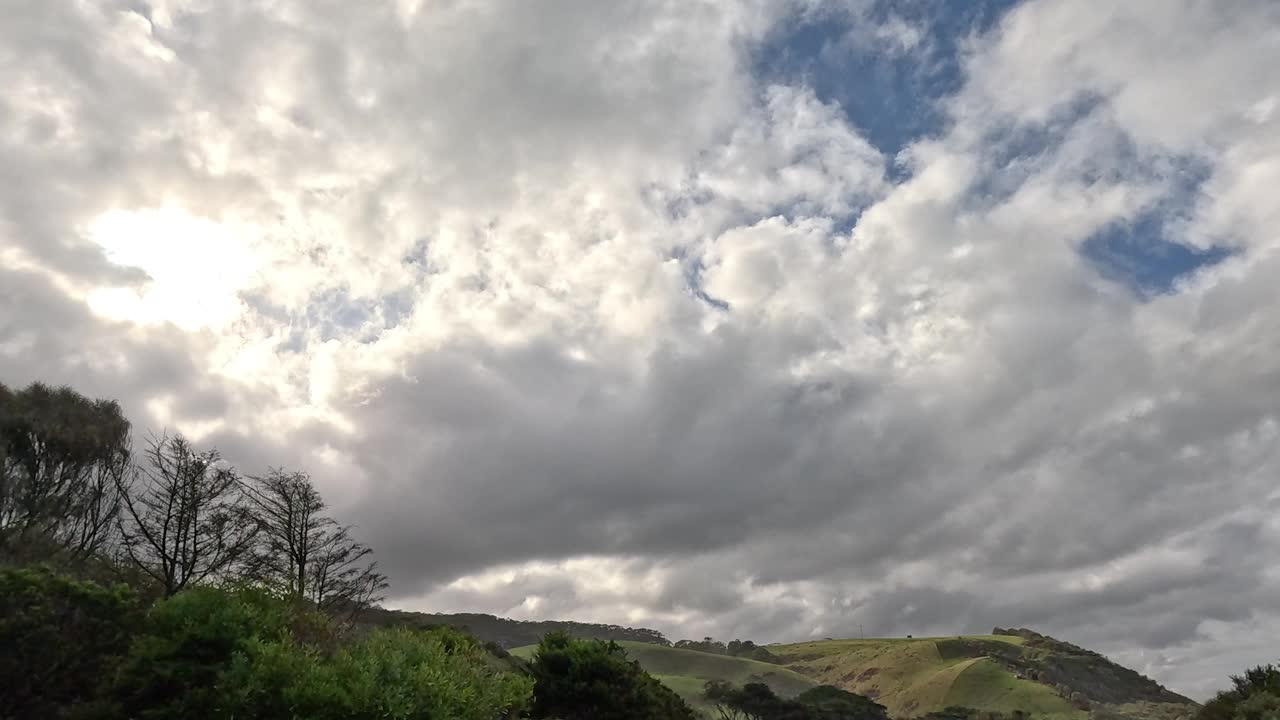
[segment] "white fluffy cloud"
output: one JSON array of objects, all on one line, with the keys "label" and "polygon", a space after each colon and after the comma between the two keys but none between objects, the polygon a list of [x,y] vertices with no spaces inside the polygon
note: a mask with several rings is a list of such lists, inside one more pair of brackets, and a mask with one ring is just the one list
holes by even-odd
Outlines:
[{"label": "white fluffy cloud", "polygon": [[[1278,211],[1269,191],[1280,178],[1280,19],[1272,3],[1024,3],[966,46],[961,89],[941,101],[949,123],[888,157],[810,87],[750,75],[760,42],[813,3],[383,2],[19,2],[0,38],[0,294],[0,382],[58,381],[122,400],[137,425],[177,427],[219,447],[241,467],[287,464],[309,468],[390,569],[399,605],[645,624],[676,634],[769,640],[866,632],[923,634],[1027,624],[1115,655],[1198,696],[1271,650],[1243,639],[1280,624],[1273,569],[1280,392],[1280,322],[1274,316]],[[1183,244],[1234,248],[1230,259],[1182,279],[1170,293],[1144,297],[1105,277],[1081,250],[1095,232],[1167,206],[1178,200],[1167,230]],[[918,27],[894,16],[849,35],[906,54],[931,50]],[[1202,168],[1205,180],[1186,197],[1186,167]]]}]

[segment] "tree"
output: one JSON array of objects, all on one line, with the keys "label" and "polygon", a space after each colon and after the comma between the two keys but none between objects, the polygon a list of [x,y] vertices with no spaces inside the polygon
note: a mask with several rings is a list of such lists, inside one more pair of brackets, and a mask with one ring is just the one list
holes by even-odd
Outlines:
[{"label": "tree", "polygon": [[1231,677],[1232,687],[1219,693],[1201,708],[1196,720],[1275,720],[1280,717],[1280,668],[1270,664],[1251,668],[1241,675]]},{"label": "tree", "polygon": [[628,659],[624,650],[615,642],[573,639],[562,631],[545,636],[534,654],[531,669],[534,681],[532,717],[568,720],[693,720],[696,716],[681,698],[643,670],[637,662]]},{"label": "tree", "polygon": [[307,474],[276,469],[263,476],[250,478],[245,487],[252,515],[259,533],[258,540],[248,558],[249,575],[289,597],[307,601],[328,613],[344,612],[350,616],[382,599],[381,591],[387,587],[386,578],[369,558],[373,551],[354,539],[350,528],[323,514],[326,504]]},{"label": "tree", "polygon": [[889,720],[884,707],[864,696],[848,692],[832,686],[819,686],[808,690],[792,699],[779,698],[768,685],[763,683],[748,683],[739,688],[726,681],[708,681],[704,686],[704,698],[712,705],[720,720]]},{"label": "tree", "polygon": [[750,640],[740,640],[736,639],[729,642],[726,647],[726,654],[736,657],[744,657],[758,661],[780,664],[781,660],[765,648],[756,644]]},{"label": "tree", "polygon": [[675,648],[693,650],[708,653],[722,655],[728,654],[727,648],[725,644],[710,637],[705,637],[700,641],[685,639],[677,641],[674,645]]},{"label": "tree", "polygon": [[111,539],[121,506],[120,484],[130,465],[129,424],[114,401],[90,400],[67,387],[55,388],[36,382],[17,393],[0,384],[0,554],[27,561],[61,558],[77,562],[100,552]]},{"label": "tree", "polygon": [[181,435],[169,436],[162,435],[151,440],[146,453],[147,464],[139,468],[134,479],[120,490],[125,511],[120,524],[125,552],[134,564],[161,585],[166,596],[171,596],[187,587],[224,574],[234,566],[252,546],[256,528],[245,513],[239,479],[233,470],[220,466],[220,457],[216,450],[198,452]]},{"label": "tree", "polygon": [[703,698],[711,704],[720,720],[740,720],[745,716],[741,707],[740,696],[741,690],[727,680],[709,680],[704,685]]},{"label": "tree", "polygon": [[796,702],[808,708],[812,716],[824,720],[889,720],[886,708],[868,697],[828,685],[822,685],[805,691],[794,698]]}]

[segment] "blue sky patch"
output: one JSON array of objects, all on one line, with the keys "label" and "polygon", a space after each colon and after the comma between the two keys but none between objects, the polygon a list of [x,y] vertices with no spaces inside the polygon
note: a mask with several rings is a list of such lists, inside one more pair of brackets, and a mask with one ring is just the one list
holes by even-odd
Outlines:
[{"label": "blue sky patch", "polygon": [[1201,269],[1221,262],[1235,253],[1232,249],[1220,246],[1203,249],[1191,247],[1167,238],[1166,216],[1156,211],[1126,223],[1113,223],[1091,237],[1082,246],[1081,253],[1101,274],[1123,284],[1144,297],[1166,294],[1173,291],[1178,281]]},{"label": "blue sky patch", "polygon": [[[754,75],[762,82],[809,86],[822,101],[839,104],[847,118],[877,148],[891,157],[917,138],[939,134],[946,126],[946,117],[939,101],[955,93],[963,84],[962,51],[966,39],[989,30],[1015,2],[1008,0],[982,0],[958,3],[947,0],[908,0],[904,2],[880,1],[875,3],[867,16],[856,18],[832,11],[797,16],[766,41],[755,57]],[[875,32],[876,28],[909,27],[919,32],[919,42],[910,49]]]}]

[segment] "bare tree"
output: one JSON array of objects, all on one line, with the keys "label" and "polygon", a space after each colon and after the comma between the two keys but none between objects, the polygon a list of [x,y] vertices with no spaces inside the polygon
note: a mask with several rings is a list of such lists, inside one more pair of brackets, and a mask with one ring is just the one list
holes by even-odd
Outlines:
[{"label": "bare tree", "polygon": [[11,556],[25,553],[27,560],[59,557],[76,561],[98,553],[114,538],[115,521],[121,508],[121,486],[130,464],[129,424],[114,401],[91,400],[66,387],[54,388],[36,382],[16,393],[0,384],[0,553]]},{"label": "bare tree", "polygon": [[240,480],[233,470],[220,466],[220,457],[216,450],[197,452],[181,435],[152,437],[145,455],[146,465],[138,468],[134,485],[122,489],[124,511],[121,521],[121,531],[127,556],[137,567],[161,584],[166,595],[172,595],[189,586],[225,574],[252,548],[257,526],[245,511]]},{"label": "bare tree", "polygon": [[250,576],[275,588],[287,596],[308,601],[326,612],[351,616],[382,599],[381,591],[387,587],[386,579],[371,559],[372,550],[354,539],[350,528],[323,514],[326,504],[306,473],[274,469],[264,476],[249,478],[246,489],[259,532],[258,541],[247,562]]}]

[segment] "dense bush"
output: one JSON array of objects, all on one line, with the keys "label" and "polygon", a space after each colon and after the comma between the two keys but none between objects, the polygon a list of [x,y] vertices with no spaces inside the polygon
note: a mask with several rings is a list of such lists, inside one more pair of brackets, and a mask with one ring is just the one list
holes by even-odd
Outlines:
[{"label": "dense bush", "polygon": [[379,630],[328,657],[299,644],[254,640],[224,676],[226,717],[303,718],[318,720],[407,720],[421,718],[448,718],[452,720],[491,720],[515,716],[527,706],[532,682],[526,678],[502,673],[490,668],[485,651],[472,639],[452,631]]},{"label": "dense bush", "polygon": [[399,720],[439,718],[454,720],[493,720],[519,712],[526,705],[532,683],[526,678],[500,673],[489,665],[488,655],[476,641],[455,631],[378,630],[359,640],[330,649],[313,639],[325,637],[322,618],[258,590],[224,591],[200,588],[183,592],[157,605],[150,615],[148,631],[136,641],[117,682],[115,698],[125,716],[151,720],[187,718],[305,718],[317,720]]},{"label": "dense bush", "polygon": [[253,588],[229,590],[207,587],[191,588],[159,602],[144,614],[133,591],[72,579],[43,569],[0,569],[0,720],[75,718],[79,720],[209,720],[230,718],[334,720],[492,720],[518,716],[528,708],[533,682],[525,676],[505,672],[477,640],[453,630],[380,629],[361,638],[340,643],[329,620],[312,609]]},{"label": "dense bush", "polygon": [[287,604],[260,591],[246,589],[232,592],[210,587],[198,587],[181,592],[156,604],[148,614],[145,633],[136,638],[112,689],[112,696],[127,716],[146,720],[218,718],[228,717],[223,707],[227,691],[222,678],[237,658],[261,642],[284,642],[290,639],[291,612]]},{"label": "dense bush", "polygon": [[533,696],[533,717],[569,720],[693,720],[696,716],[684,701],[641,668],[637,662],[628,659],[624,650],[617,643],[592,640],[576,640],[563,633],[553,633],[544,638],[534,655],[532,670],[535,681]]},{"label": "dense bush", "polygon": [[1280,668],[1269,664],[1248,669],[1243,675],[1232,677],[1232,688],[1219,693],[1202,707],[1196,720],[1280,720]]},{"label": "dense bush", "polygon": [[136,595],[125,586],[108,587],[59,575],[43,569],[20,569],[0,567],[0,679],[5,688],[0,694],[0,718],[65,718],[73,708],[91,702],[98,690],[100,679],[107,675],[127,649],[132,635],[138,626],[141,613]]},{"label": "dense bush", "polygon": [[723,720],[888,720],[886,709],[869,698],[831,686],[820,686],[810,689],[791,699],[778,697],[768,685],[761,683],[747,683],[740,688],[726,681],[708,681],[704,687],[704,696]]},{"label": "dense bush", "polygon": [[822,685],[805,691],[795,698],[796,702],[809,708],[813,717],[825,720],[889,720],[886,708],[868,697],[843,690],[834,686]]}]

